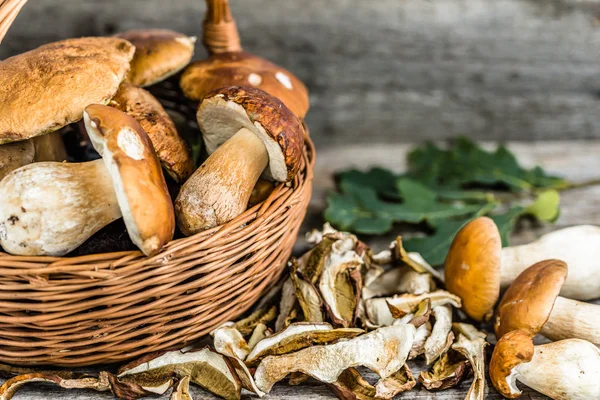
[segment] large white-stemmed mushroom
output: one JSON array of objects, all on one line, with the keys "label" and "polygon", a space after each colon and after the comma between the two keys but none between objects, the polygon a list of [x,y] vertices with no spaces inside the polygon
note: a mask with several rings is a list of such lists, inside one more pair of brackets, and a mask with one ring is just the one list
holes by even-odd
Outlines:
[{"label": "large white-stemmed mushroom", "polygon": [[567,265],[561,260],[545,260],[533,265],[518,276],[505,293],[498,307],[494,326],[497,338],[501,338],[505,334],[514,330],[522,330],[533,336],[539,333],[553,340],[576,338],[588,341],[600,347],[600,306],[557,296],[567,276]]},{"label": "large white-stemmed mushroom", "polygon": [[521,392],[516,385],[517,380],[537,391],[555,400],[588,400],[600,398],[600,350],[592,344],[584,340],[576,339],[568,339],[542,345],[534,346],[531,336],[527,332],[516,330],[505,334],[497,343],[490,361],[489,370],[491,381],[495,388],[506,398],[516,398],[520,396]]},{"label": "large white-stemmed mushroom", "polygon": [[[549,258],[561,259],[569,265],[569,275],[561,290],[561,295],[578,300],[587,300],[600,297],[600,266],[596,266],[596,260],[600,259],[600,227],[588,226],[581,226],[560,230],[543,236],[536,241],[527,245],[501,248],[501,241],[498,229],[493,221],[486,217],[479,217],[468,223],[456,234],[444,264],[446,285],[449,291],[459,296],[463,301],[463,310],[472,318],[478,321],[487,320],[491,317],[502,287],[506,287],[531,264]],[[524,265],[526,261],[532,263]]]},{"label": "large white-stemmed mushroom", "polygon": [[94,147],[102,157],[112,179],[117,198],[129,236],[133,242],[146,255],[154,255],[173,237],[175,226],[174,210],[158,158],[149,138],[137,121],[123,112],[107,106],[99,105],[90,105],[85,109],[84,116],[85,126]]},{"label": "large white-stemmed mushroom", "polygon": [[208,59],[193,62],[182,74],[180,85],[187,98],[200,101],[212,90],[226,86],[248,86],[258,88],[278,98],[299,118],[304,118],[309,108],[308,92],[304,84],[289,71],[262,58],[243,51],[236,26],[229,7],[228,0],[207,0],[207,12],[204,24],[204,34],[203,41],[210,55]]},{"label": "large white-stemmed mushroom", "polygon": [[294,177],[299,168],[304,137],[304,130],[300,122],[282,102],[260,90],[246,87],[225,87],[214,91],[207,95],[200,105],[197,116],[209,157],[182,187],[175,203],[178,225],[184,234],[190,235],[227,222],[239,215],[246,209],[252,190],[261,174],[270,179],[280,182],[286,182]]},{"label": "large white-stemmed mushroom", "polygon": [[103,159],[82,163],[39,162],[28,165],[13,171],[0,182],[0,245],[9,253],[19,255],[63,255],[75,249],[96,232],[111,222],[123,216],[132,241],[147,255],[155,254],[173,235],[174,225],[173,209],[159,163],[148,138],[136,121],[119,111],[106,106],[95,105],[87,107],[85,117],[90,136]]},{"label": "large white-stemmed mushroom", "polygon": [[87,105],[95,103],[106,104],[114,95],[129,69],[129,64],[135,49],[128,41],[118,38],[102,38],[98,37],[73,39],[47,44],[35,49],[7,59],[0,62],[0,104],[7,105],[0,108],[0,144],[27,139],[55,131],[66,125],[80,120]]}]

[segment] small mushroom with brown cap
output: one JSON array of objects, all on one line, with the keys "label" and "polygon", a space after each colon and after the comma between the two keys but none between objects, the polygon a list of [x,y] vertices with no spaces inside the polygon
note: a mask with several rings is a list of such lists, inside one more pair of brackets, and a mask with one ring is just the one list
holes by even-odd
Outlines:
[{"label": "small mushroom with brown cap", "polygon": [[94,147],[102,157],[113,182],[117,200],[129,235],[134,244],[146,255],[154,255],[173,237],[175,225],[174,211],[171,200],[157,156],[147,135],[139,124],[131,117],[122,112],[110,107],[101,105],[90,105],[85,109],[84,116],[85,126]]},{"label": "small mushroom with brown cap", "polygon": [[494,222],[485,216],[474,220],[467,224],[458,232],[453,241],[444,264],[445,283],[448,290],[461,298],[464,312],[470,317],[478,321],[488,320],[492,317],[495,305],[499,297],[500,291],[500,263],[501,242],[500,235]]},{"label": "small mushroom with brown cap", "polygon": [[546,260],[535,264],[520,274],[505,293],[498,307],[495,322],[495,333],[498,338],[514,330],[523,330],[533,337],[539,332],[543,335],[553,340],[576,338],[586,340],[600,347],[600,306],[569,299],[558,296],[561,288],[567,276],[567,265],[561,260]]},{"label": "small mushroom with brown cap", "polygon": [[204,24],[204,43],[210,55],[208,59],[194,62],[182,74],[180,85],[186,97],[200,102],[210,92],[215,89],[226,86],[251,86],[262,90],[278,98],[299,118],[304,118],[309,108],[308,92],[304,84],[290,72],[262,58],[243,51],[235,23],[230,11],[228,0],[207,0],[207,12]]},{"label": "small mushroom with brown cap", "polygon": [[94,103],[106,104],[114,95],[129,69],[129,64],[134,52],[132,44],[122,38],[88,38],[70,39],[48,44],[22,54],[0,61],[0,104],[7,105],[0,108],[0,144],[24,140],[55,131],[64,126],[82,119],[85,106]]},{"label": "small mushroom with brown cap", "polygon": [[545,259],[561,259],[569,265],[569,275],[561,290],[561,296],[578,300],[588,300],[600,298],[600,269],[596,260],[600,259],[600,227],[587,225],[576,226],[555,231],[544,235],[534,242],[524,245],[507,247],[500,249],[501,241],[498,229],[493,221],[486,217],[479,217],[465,225],[455,237],[445,262],[446,284],[449,290],[463,298],[465,310],[471,318],[480,321],[490,317],[501,289],[507,288],[519,274],[531,265]]},{"label": "small mushroom with brown cap", "polygon": [[147,91],[126,82],[120,86],[118,91],[109,103],[110,106],[124,112],[135,119],[139,123],[150,139],[160,161],[167,173],[177,182],[182,183],[194,172],[194,164],[189,151],[185,142],[179,135],[173,121],[157,99]]},{"label": "small mushroom with brown cap", "polygon": [[173,31],[164,29],[137,29],[120,33],[115,35],[130,42],[137,48],[131,63],[131,68],[127,76],[126,80],[134,85],[144,87],[152,85],[162,81],[177,73],[187,66],[193,57],[196,38]]},{"label": "small mushroom with brown cap", "polygon": [[600,351],[596,346],[584,340],[576,339],[563,340],[542,345],[534,346],[531,336],[526,332],[519,330],[514,330],[504,335],[496,345],[489,366],[490,379],[495,388],[506,398],[516,398],[520,396],[521,392],[516,385],[517,380],[537,391],[555,400],[588,400],[600,398]]},{"label": "small mushroom with brown cap", "polygon": [[197,115],[198,121],[209,157],[194,173],[183,186],[175,202],[176,213],[179,227],[184,234],[190,235],[230,221],[246,209],[253,188],[260,175],[278,182],[286,182],[292,180],[299,168],[304,137],[304,130],[299,120],[277,99],[258,89],[237,87],[226,87],[211,92],[200,105]]}]

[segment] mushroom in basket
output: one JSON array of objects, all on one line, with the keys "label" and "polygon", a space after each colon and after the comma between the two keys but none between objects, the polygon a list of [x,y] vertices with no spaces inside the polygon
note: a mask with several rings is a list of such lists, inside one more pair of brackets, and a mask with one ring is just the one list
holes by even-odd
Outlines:
[{"label": "mushroom in basket", "polygon": [[246,209],[252,190],[261,174],[274,181],[285,182],[292,180],[299,169],[304,139],[304,130],[298,118],[279,100],[258,89],[246,87],[225,87],[209,93],[200,104],[197,114],[198,121],[209,157],[184,184],[175,202],[176,213],[179,227],[184,234],[189,235],[214,227],[232,220]]},{"label": "mushroom in basket", "polygon": [[207,0],[207,12],[204,24],[204,43],[210,55],[209,59],[193,62],[182,74],[180,85],[186,97],[195,100],[200,101],[210,92],[215,89],[227,86],[248,86],[258,88],[278,98],[299,118],[303,119],[309,108],[308,92],[305,86],[298,78],[288,71],[262,58],[243,51],[235,23],[230,11],[228,0]]},{"label": "mushroom in basket", "polygon": [[61,132],[54,132],[49,134],[26,140],[0,145],[0,181],[10,172],[25,165],[35,162],[48,161],[63,161],[67,159],[66,150],[63,141]]},{"label": "mushroom in basket", "polygon": [[172,205],[157,157],[147,135],[134,119],[111,107],[100,105],[90,105],[85,110],[84,118],[88,133],[96,150],[102,155],[103,159],[81,163],[67,163],[45,162],[31,164],[14,171],[0,182],[0,243],[7,252],[19,255],[64,255],[77,247],[97,231],[111,222],[123,216],[130,238],[147,255],[154,255],[172,238],[174,230],[174,218]]}]

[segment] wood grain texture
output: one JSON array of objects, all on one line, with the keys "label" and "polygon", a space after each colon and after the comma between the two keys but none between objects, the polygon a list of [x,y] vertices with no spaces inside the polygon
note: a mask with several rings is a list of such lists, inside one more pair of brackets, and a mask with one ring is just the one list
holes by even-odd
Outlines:
[{"label": "wood grain texture", "polygon": [[[352,167],[363,169],[377,165],[401,171],[405,168],[405,155],[412,145],[404,144],[395,145],[372,145],[366,150],[364,146],[355,145],[341,146],[333,150],[324,150],[319,153],[315,171],[314,192],[308,215],[302,230],[304,232],[320,225],[326,191],[333,187],[332,175],[334,171]],[[557,173],[577,182],[600,177],[600,140],[575,142],[508,143],[509,148],[529,167],[539,163],[552,172]],[[600,224],[600,185],[566,192],[561,195],[562,211],[556,225],[530,226],[522,226],[520,231],[512,237],[513,244],[530,242],[545,232],[576,224]],[[58,398],[72,400],[107,400],[113,398],[111,394],[77,390],[66,391],[47,385],[33,384],[19,392],[14,400],[43,400],[51,398]],[[326,386],[318,382],[312,380],[298,387],[290,387],[283,383],[276,385],[268,398],[276,400],[295,399],[301,397],[313,399],[330,399],[335,398]],[[423,399],[446,400],[456,400],[463,399],[469,387],[470,380],[454,389],[437,393],[427,391],[420,387],[413,391],[403,394],[401,398],[413,400]],[[370,245],[377,249],[384,249],[391,238],[392,234],[386,238],[367,238]],[[211,395],[192,385],[191,392],[194,399],[215,399]],[[547,398],[521,385],[524,392],[524,399],[542,400]],[[490,387],[488,399],[494,400],[503,398]],[[301,238],[296,247],[296,253],[301,252],[306,245]],[[411,364],[415,372],[422,369],[423,365]],[[369,374],[369,380],[375,379],[375,375]],[[255,398],[246,394],[245,399]]]},{"label": "wood grain texture", "polygon": [[[325,2],[254,0],[231,0],[232,11],[238,20],[244,48],[290,69],[306,82],[311,92],[312,108],[307,118],[318,147],[347,143],[398,142],[430,138],[437,139],[466,133],[480,139],[524,140],[590,138],[600,136],[600,92],[598,58],[600,47],[600,2],[596,0],[493,0],[379,1],[333,0]],[[49,41],[73,36],[110,34],[127,29],[143,27],[164,27],[199,35],[205,6],[203,0],[102,0],[35,0],[27,4],[0,49],[0,59]],[[198,43],[196,58],[202,58],[206,54]]]}]

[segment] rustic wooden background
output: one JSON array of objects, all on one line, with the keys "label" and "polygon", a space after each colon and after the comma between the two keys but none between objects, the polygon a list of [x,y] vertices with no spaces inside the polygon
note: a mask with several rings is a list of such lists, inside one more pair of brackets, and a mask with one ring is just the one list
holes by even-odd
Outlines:
[{"label": "rustic wooden background", "polygon": [[[279,0],[230,0],[246,49],[288,67],[307,83],[311,91],[312,110],[307,118],[318,147],[349,143],[396,142],[449,137],[464,134],[480,139],[496,140],[583,139],[600,136],[600,0]],[[165,27],[199,35],[205,6],[202,0],[29,0],[0,49],[0,59],[53,40],[75,36],[109,34],[135,27]],[[196,57],[205,57],[204,51],[199,44]]]}]

